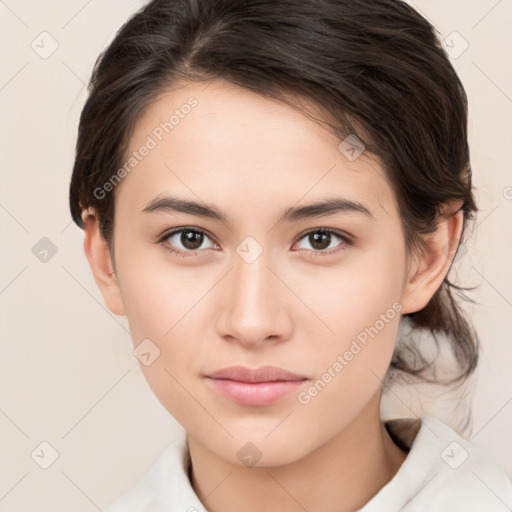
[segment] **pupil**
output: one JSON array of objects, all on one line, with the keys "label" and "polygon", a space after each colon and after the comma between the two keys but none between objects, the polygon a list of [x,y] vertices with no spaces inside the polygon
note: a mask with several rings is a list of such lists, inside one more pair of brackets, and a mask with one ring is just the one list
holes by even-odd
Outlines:
[{"label": "pupil", "polygon": [[[310,237],[312,236],[313,240],[311,244],[314,248],[319,249],[324,249],[328,247],[330,243],[330,234],[328,233],[317,233],[313,233]],[[328,243],[325,246],[325,244],[326,239]],[[320,244],[320,246],[317,245]]]},{"label": "pupil", "polygon": [[197,232],[190,231],[188,232],[182,232],[181,239],[181,244],[188,249],[196,249],[200,247],[202,243],[202,239],[203,235]]}]

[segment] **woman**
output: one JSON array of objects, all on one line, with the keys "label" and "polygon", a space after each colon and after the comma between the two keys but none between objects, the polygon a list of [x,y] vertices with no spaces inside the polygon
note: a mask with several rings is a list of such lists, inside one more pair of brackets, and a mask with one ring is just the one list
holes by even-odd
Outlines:
[{"label": "woman", "polygon": [[289,511],[508,510],[512,505],[512,486],[505,472],[492,459],[433,415],[383,422],[380,417],[381,389],[394,376],[426,378],[429,363],[414,344],[397,345],[400,323],[446,335],[460,370],[453,383],[464,381],[477,366],[478,337],[454,299],[447,275],[465,230],[475,211],[467,137],[467,102],[465,92],[429,22],[400,0],[218,1],[170,0],[150,2],[126,23],[97,62],[80,123],[70,195],[72,217],[85,233],[85,252],[106,304],[113,313],[128,317],[136,354],[148,383],[164,407],[181,423],[187,436],[168,448],[141,481],[112,504],[108,511]]}]

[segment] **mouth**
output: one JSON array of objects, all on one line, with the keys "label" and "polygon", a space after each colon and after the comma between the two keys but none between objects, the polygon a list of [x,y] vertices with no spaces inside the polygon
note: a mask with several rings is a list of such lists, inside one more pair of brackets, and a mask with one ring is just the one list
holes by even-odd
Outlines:
[{"label": "mouth", "polygon": [[269,405],[278,401],[297,390],[308,378],[274,366],[265,366],[255,369],[251,369],[239,366],[233,366],[215,372],[206,376],[206,381],[221,395],[240,405],[255,406]]}]

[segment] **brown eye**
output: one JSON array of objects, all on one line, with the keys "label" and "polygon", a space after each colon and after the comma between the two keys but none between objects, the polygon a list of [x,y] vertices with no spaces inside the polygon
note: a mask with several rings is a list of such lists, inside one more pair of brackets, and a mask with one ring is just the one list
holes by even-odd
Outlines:
[{"label": "brown eye", "polygon": [[311,243],[312,247],[318,250],[323,250],[328,248],[331,242],[331,234],[322,232],[309,233],[309,242]]},{"label": "brown eye", "polygon": [[191,231],[182,231],[179,240],[182,245],[187,249],[191,250],[198,249],[202,245],[204,234],[202,233]]},{"label": "brown eye", "polygon": [[298,246],[299,248],[308,250],[314,253],[318,253],[320,255],[325,255],[334,253],[344,248],[344,246],[352,244],[349,237],[328,229],[317,229],[304,234],[300,240],[306,240],[309,244],[311,248]]},{"label": "brown eye", "polygon": [[160,241],[168,245],[171,252],[181,253],[194,252],[200,252],[199,249],[205,249],[212,248],[216,245],[212,243],[210,246],[203,247],[205,240],[211,240],[209,236],[202,230],[189,228],[180,228],[164,235]]}]

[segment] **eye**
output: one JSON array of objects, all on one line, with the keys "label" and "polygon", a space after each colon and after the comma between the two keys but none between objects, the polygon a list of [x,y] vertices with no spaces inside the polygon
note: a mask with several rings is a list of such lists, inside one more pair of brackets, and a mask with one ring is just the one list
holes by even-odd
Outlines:
[{"label": "eye", "polygon": [[[301,240],[305,239],[312,247],[312,254],[324,256],[339,252],[346,246],[351,245],[352,241],[348,236],[329,229],[320,228],[308,232],[299,239]],[[336,238],[342,241],[342,243],[334,244]],[[306,246],[306,250],[309,250]]]},{"label": "eye", "polygon": [[[165,233],[156,243],[162,243],[168,251],[182,257],[193,256],[200,252],[200,249],[215,248],[219,246],[214,242],[209,246],[203,247],[205,240],[213,240],[204,230],[197,228],[192,228],[184,227]],[[344,247],[352,244],[352,239],[348,236],[326,228],[318,228],[304,234],[299,240],[307,240],[310,244],[312,249],[305,248],[314,255],[326,256],[341,251]],[[342,242],[332,245],[336,238]]]},{"label": "eye", "polygon": [[170,252],[183,257],[194,255],[201,248],[203,249],[214,248],[215,244],[208,247],[202,247],[205,240],[210,239],[210,238],[205,231],[198,228],[180,228],[164,234],[158,241],[158,242],[163,244]]}]

